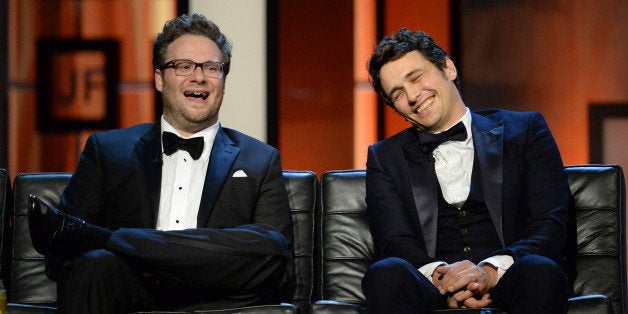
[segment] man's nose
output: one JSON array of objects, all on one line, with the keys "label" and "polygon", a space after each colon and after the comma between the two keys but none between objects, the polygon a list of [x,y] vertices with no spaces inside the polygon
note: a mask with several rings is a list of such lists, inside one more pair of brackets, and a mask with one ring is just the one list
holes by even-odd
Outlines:
[{"label": "man's nose", "polygon": [[206,76],[202,66],[196,65],[191,76],[193,81],[202,82],[206,81]]},{"label": "man's nose", "polygon": [[406,95],[408,103],[411,106],[415,104],[421,93],[419,89],[417,88],[409,87],[407,90]]}]

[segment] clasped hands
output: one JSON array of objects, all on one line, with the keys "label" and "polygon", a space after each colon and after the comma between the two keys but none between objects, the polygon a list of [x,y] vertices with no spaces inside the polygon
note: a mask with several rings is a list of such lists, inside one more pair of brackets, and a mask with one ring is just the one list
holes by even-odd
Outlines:
[{"label": "clasped hands", "polygon": [[480,308],[488,306],[491,302],[489,291],[496,285],[498,277],[496,267],[490,264],[485,264],[481,266],[476,265],[467,260],[437,267],[432,275],[432,282],[442,295],[447,295],[447,306],[450,308]]}]

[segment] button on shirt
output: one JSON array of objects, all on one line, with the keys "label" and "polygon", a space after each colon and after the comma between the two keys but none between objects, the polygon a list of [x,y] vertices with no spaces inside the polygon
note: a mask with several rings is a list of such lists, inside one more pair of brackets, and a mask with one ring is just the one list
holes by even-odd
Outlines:
[{"label": "button on shirt", "polygon": [[[162,171],[160,200],[157,226],[157,230],[180,230],[192,228],[197,228],[197,217],[211,150],[219,127],[218,122],[210,127],[194,134],[190,137],[204,137],[204,146],[202,154],[197,160],[193,159],[187,151],[179,150],[169,156],[163,154],[163,142],[162,146]],[[162,116],[161,121],[161,132],[170,132],[182,137]]]},{"label": "button on shirt", "polygon": [[[467,139],[463,141],[451,141],[445,142],[440,145],[433,151],[433,155],[435,162],[435,171],[442,193],[444,199],[450,204],[460,209],[468,197],[470,192],[470,188],[474,157],[474,147],[471,127],[472,117],[469,109],[467,107],[466,111],[461,119],[455,122],[452,126],[462,121],[465,126],[467,133]],[[512,257],[505,255],[498,255],[486,259],[477,265],[481,266],[487,263],[498,267],[498,279],[512,265],[513,261]],[[446,262],[433,262],[420,267],[419,271],[431,280],[431,276],[436,268],[441,265],[446,265]]]}]

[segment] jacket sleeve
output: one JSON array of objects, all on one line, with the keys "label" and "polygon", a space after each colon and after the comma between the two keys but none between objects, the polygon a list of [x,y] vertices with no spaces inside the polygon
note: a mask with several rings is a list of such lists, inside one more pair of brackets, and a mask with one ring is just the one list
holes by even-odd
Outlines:
[{"label": "jacket sleeve", "polygon": [[[521,158],[519,169],[520,173],[512,169],[512,174],[505,172],[503,176],[516,175],[520,176],[518,189],[512,189],[511,194],[504,196],[504,206],[518,204],[518,210],[510,220],[512,225],[504,225],[504,229],[509,228],[514,230],[512,241],[502,250],[498,251],[495,255],[504,254],[510,255],[515,259],[530,254],[541,255],[552,259],[561,265],[561,258],[566,241],[567,234],[566,230],[570,200],[570,193],[567,178],[558,148],[544,119],[539,113],[529,113],[528,118],[528,125],[521,149],[509,149],[510,152],[516,151]],[[513,209],[504,207],[504,212]],[[513,154],[503,158],[514,158]]]}]

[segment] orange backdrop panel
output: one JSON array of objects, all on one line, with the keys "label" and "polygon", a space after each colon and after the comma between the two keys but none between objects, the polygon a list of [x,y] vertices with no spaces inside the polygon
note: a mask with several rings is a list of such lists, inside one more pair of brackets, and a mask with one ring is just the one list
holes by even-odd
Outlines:
[{"label": "orange backdrop panel", "polygon": [[[384,0],[383,32],[387,36],[392,34],[404,27],[412,31],[423,31],[431,35],[440,46],[449,54],[451,54],[451,8],[450,1],[434,1]],[[386,108],[383,109],[383,137],[387,138],[410,126],[412,126],[391,109],[382,103]]]}]

